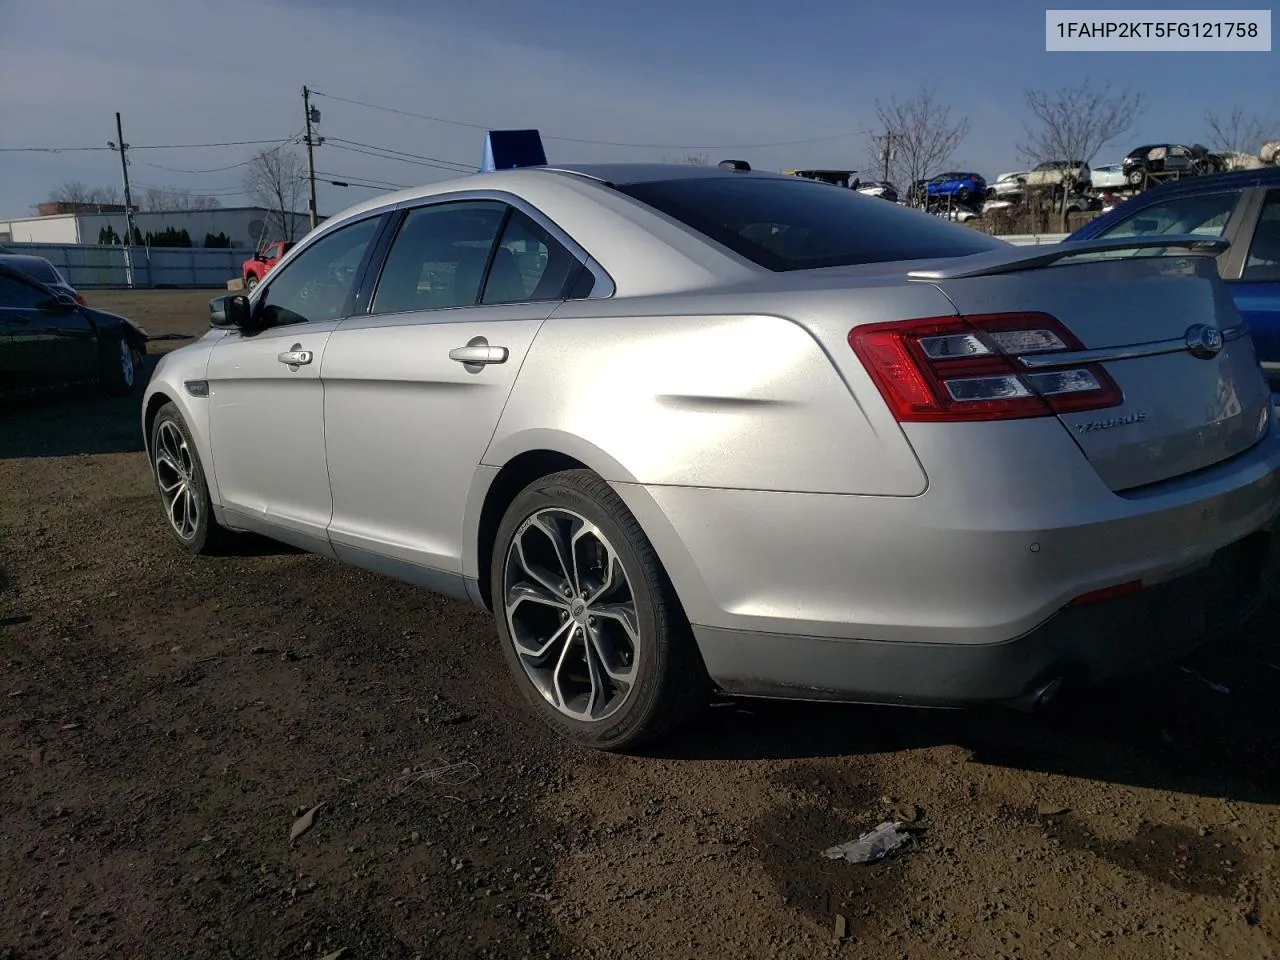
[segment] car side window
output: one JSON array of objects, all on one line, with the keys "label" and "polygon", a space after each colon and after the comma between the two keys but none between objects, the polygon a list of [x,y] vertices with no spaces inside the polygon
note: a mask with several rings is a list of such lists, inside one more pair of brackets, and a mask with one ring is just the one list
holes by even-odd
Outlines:
[{"label": "car side window", "polygon": [[259,302],[259,317],[262,325],[270,327],[339,319],[345,316],[357,273],[369,246],[376,235],[382,217],[373,216],[341,227],[313,242],[292,261],[282,268],[277,267],[269,275],[269,281]]},{"label": "car side window", "polygon": [[1280,282],[1280,190],[1268,191],[1251,243],[1241,278],[1244,282]]},{"label": "car side window", "polygon": [[0,272],[0,308],[13,309],[34,309],[40,304],[50,299],[50,294],[42,289],[6,274]]},{"label": "car side window", "polygon": [[485,304],[496,304],[555,300],[567,298],[584,265],[543,227],[520,210],[512,209],[494,255],[481,300]]},{"label": "car side window", "polygon": [[1099,237],[1112,238],[1138,237],[1166,234],[1191,234],[1220,237],[1223,233],[1240,197],[1239,191],[1178,198],[1144,207],[1114,226],[1102,232]]},{"label": "car side window", "polygon": [[399,229],[388,254],[372,301],[371,312],[377,314],[440,309],[473,305],[478,302],[487,264],[508,208],[500,201],[476,200],[431,204],[410,210]]}]

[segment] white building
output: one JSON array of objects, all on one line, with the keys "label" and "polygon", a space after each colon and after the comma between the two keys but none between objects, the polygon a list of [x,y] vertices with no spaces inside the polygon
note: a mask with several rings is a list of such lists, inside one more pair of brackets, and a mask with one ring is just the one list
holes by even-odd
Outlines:
[{"label": "white building", "polygon": [[[159,233],[169,228],[187,231],[194,247],[202,247],[207,234],[226,234],[234,248],[255,249],[259,243],[282,239],[279,215],[260,207],[221,207],[205,209],[158,212],[135,212],[134,217],[135,226],[145,239],[148,232]],[[122,239],[126,233],[126,218],[123,212],[98,213],[81,212],[0,220],[0,242],[24,243],[98,244],[102,229],[109,227]],[[299,239],[308,232],[309,222],[306,213],[295,213],[293,239]]]}]

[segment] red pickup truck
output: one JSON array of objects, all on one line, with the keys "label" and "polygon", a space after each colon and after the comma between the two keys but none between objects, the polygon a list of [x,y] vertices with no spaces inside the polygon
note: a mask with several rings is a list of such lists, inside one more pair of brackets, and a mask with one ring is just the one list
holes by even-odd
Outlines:
[{"label": "red pickup truck", "polygon": [[242,266],[242,276],[246,289],[251,290],[255,288],[278,261],[295,245],[295,241],[285,241],[271,243],[263,250],[244,262]]}]

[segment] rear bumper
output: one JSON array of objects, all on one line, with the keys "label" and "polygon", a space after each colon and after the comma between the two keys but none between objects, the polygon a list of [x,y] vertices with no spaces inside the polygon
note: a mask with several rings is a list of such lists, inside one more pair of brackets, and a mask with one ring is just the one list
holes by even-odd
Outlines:
[{"label": "rear bumper", "polygon": [[1014,703],[1031,698],[1051,682],[1088,683],[1171,663],[1207,644],[1222,640],[1276,594],[1275,586],[1280,577],[1280,521],[1216,551],[1199,569],[1129,596],[1066,608],[1023,636],[996,644],[905,643],[767,634],[695,626],[695,633],[708,669],[724,692],[739,695],[928,706],[958,706],[977,703]]}]

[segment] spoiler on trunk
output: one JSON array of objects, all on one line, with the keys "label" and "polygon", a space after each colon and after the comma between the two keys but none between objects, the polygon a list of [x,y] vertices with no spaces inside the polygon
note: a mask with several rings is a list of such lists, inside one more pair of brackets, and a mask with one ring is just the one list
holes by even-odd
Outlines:
[{"label": "spoiler on trunk", "polygon": [[1182,234],[1156,236],[1094,239],[1062,242],[1031,247],[1015,247],[956,258],[953,264],[937,268],[909,271],[908,278],[916,280],[940,281],[1001,274],[1039,268],[1065,258],[1086,254],[1138,249],[1166,248],[1179,251],[1184,255],[1218,256],[1229,247],[1230,242],[1222,238]]}]

